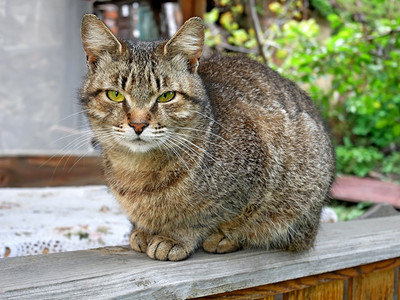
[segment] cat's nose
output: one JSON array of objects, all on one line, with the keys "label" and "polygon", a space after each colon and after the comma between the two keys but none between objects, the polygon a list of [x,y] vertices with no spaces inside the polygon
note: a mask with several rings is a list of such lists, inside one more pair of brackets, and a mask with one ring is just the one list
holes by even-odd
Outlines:
[{"label": "cat's nose", "polygon": [[149,124],[150,123],[144,122],[139,123],[129,122],[129,126],[131,126],[134,130],[137,135],[140,135],[143,131]]}]

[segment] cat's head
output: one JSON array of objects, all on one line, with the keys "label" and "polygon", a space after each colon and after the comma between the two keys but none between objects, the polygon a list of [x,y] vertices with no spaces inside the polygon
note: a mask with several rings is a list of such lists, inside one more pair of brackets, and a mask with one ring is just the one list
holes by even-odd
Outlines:
[{"label": "cat's head", "polygon": [[197,70],[204,40],[204,27],[201,18],[193,18],[187,21],[170,40],[155,42],[128,42],[118,39],[95,15],[84,15],[82,22],[82,43],[87,56],[88,72],[82,90],[81,97],[91,123],[92,128],[103,147],[110,149],[123,149],[135,152],[145,152],[158,148],[179,143],[177,139],[179,132],[185,128],[195,128],[201,118],[203,109],[206,104],[206,95]]}]

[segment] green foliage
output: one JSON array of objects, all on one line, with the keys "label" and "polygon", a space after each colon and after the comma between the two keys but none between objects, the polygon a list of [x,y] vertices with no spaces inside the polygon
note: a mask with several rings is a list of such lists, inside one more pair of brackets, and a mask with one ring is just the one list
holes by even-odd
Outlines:
[{"label": "green foliage", "polygon": [[[331,124],[342,122],[339,126],[339,133],[334,130],[337,144],[342,144],[345,137],[362,146],[384,147],[394,143],[400,144],[400,79],[398,69],[400,65],[400,40],[397,35],[392,37],[391,32],[400,26],[400,19],[381,30],[383,21],[376,21],[374,29],[370,28],[367,34],[361,23],[346,22],[335,15],[330,15],[329,19],[335,28],[336,33],[322,42],[304,34],[303,28],[306,21],[298,22],[290,32],[282,30],[281,37],[277,40],[284,48],[290,46],[293,54],[289,56],[279,65],[273,66],[296,81],[310,86],[309,92],[323,110],[325,117],[332,119]],[[322,77],[329,78],[330,89],[323,89],[317,83]],[[297,34],[297,43],[289,42],[294,40],[293,34]]]},{"label": "green foliage", "polygon": [[361,177],[366,176],[370,172],[375,169],[377,163],[383,159],[383,154],[375,148],[369,147],[362,147],[336,146],[337,168],[337,173],[351,174],[356,175]]},{"label": "green foliage", "polygon": [[[400,147],[400,2],[376,0],[338,0],[340,9],[335,11],[328,0],[314,0],[310,2],[330,23],[330,35],[322,35],[320,27],[314,19],[299,19],[302,1],[294,1],[292,6],[286,6],[284,1],[274,1],[267,8],[276,15],[276,19],[264,33],[263,47],[269,66],[296,82],[310,94],[329,123],[335,141],[339,172],[364,176],[380,166],[385,173],[393,172],[399,174],[399,153],[389,151]],[[239,1],[227,1],[226,5],[231,5],[236,8],[228,11],[224,7],[224,12],[217,18],[214,10],[213,23],[219,21],[228,34],[227,42],[236,46],[258,51],[254,30],[240,27],[237,20],[244,12],[244,4]],[[217,37],[207,36],[216,42]]]},{"label": "green foliage", "polygon": [[329,0],[312,0],[309,2],[313,5],[312,6],[316,8],[320,14],[324,17],[326,17],[334,12],[331,3],[330,4]]},{"label": "green foliage", "polygon": [[370,202],[361,202],[355,205],[351,204],[334,201],[331,207],[335,212],[338,216],[338,221],[347,221],[356,218],[360,216],[374,204]]},{"label": "green foliage", "polygon": [[[205,14],[205,20],[206,24],[210,24],[214,23],[218,21],[227,32],[229,34],[228,38],[228,42],[233,45],[238,46],[242,46],[250,49],[256,47],[257,45],[253,29],[247,30],[240,27],[239,23],[234,20],[243,13],[244,9],[243,4],[237,4],[231,6],[229,11],[225,12],[221,14],[217,8],[212,9],[209,13]],[[219,34],[213,35],[209,29],[206,29],[206,44],[212,47],[221,43],[221,37]],[[222,3],[224,6],[230,4],[229,0]]]},{"label": "green foliage", "polygon": [[387,174],[390,173],[399,174],[400,176],[400,152],[395,152],[386,158],[382,163],[382,169],[381,167],[382,172]]},{"label": "green foliage", "polygon": [[397,36],[392,37],[391,31],[400,26],[400,19],[396,22],[390,22],[390,26],[385,26],[383,20],[376,20],[374,29],[369,29],[367,34],[363,33],[362,25],[358,23],[347,23],[339,28],[337,33],[326,41],[326,53],[319,56],[323,63],[328,64],[325,70],[328,74],[334,75],[333,88],[345,97],[343,117],[351,126],[351,131],[346,135],[350,138],[356,138],[359,145],[371,145],[381,147],[400,142],[400,111],[399,76],[398,69],[400,65],[400,40]]},{"label": "green foliage", "polygon": [[386,19],[395,19],[399,17],[400,11],[400,1],[396,0],[335,0],[340,8],[340,14],[344,16],[348,19],[358,19],[365,22],[370,23],[377,19],[385,18]]}]

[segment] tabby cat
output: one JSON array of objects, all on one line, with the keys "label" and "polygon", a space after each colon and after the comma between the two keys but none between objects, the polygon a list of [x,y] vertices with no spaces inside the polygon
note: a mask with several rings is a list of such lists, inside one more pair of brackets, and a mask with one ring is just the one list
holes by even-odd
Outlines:
[{"label": "tabby cat", "polygon": [[248,58],[235,56],[228,57],[220,56],[200,61],[204,39],[204,26],[201,18],[193,18],[187,21],[172,38],[166,41],[147,42],[119,40],[95,15],[84,15],[82,23],[82,43],[87,56],[88,73],[81,91],[81,99],[89,118],[92,129],[101,145],[105,174],[108,184],[134,225],[130,238],[130,247],[139,252],[146,252],[151,259],[176,261],[185,259],[200,246],[210,253],[226,253],[245,248],[259,247],[295,251],[302,251],[312,247],[318,228],[321,209],[326,202],[334,174],[334,155],[331,142],[320,115],[310,99],[300,88],[271,69]]}]

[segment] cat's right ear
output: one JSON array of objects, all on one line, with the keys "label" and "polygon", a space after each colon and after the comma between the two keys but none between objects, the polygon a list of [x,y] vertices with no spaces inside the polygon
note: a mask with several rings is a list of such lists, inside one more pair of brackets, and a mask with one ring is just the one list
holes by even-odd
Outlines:
[{"label": "cat's right ear", "polygon": [[83,17],[81,27],[81,35],[83,47],[86,53],[89,67],[90,66],[95,63],[101,55],[107,52],[111,54],[118,54],[122,53],[122,45],[118,39],[114,35],[100,19],[96,16],[92,14],[85,14]]}]

